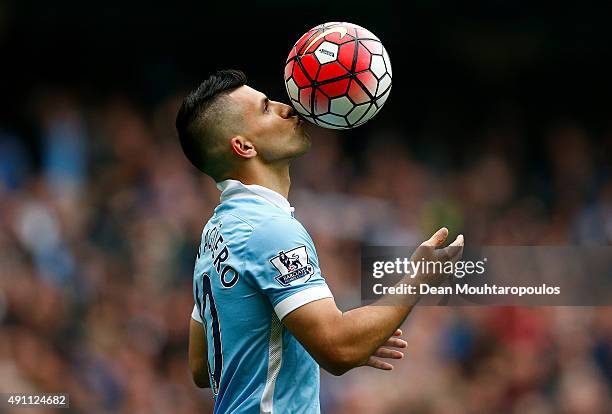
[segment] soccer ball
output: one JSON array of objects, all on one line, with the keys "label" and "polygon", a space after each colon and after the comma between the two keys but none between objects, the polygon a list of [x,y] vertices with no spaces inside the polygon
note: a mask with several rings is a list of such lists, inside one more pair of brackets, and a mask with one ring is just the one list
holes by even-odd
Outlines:
[{"label": "soccer ball", "polygon": [[354,24],[343,22],[332,22],[320,25],[308,31],[294,45],[287,59],[284,74],[286,88],[292,104],[302,117],[315,124],[326,128],[339,129],[349,129],[363,124],[373,117],[383,106],[389,95],[392,83],[392,71],[389,57],[380,40],[371,32]]}]

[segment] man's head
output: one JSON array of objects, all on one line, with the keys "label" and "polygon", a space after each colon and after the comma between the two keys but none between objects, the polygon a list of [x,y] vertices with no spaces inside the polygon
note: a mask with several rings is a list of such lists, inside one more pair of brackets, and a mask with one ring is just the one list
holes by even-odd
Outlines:
[{"label": "man's head", "polygon": [[290,106],[277,102],[268,100],[264,94],[246,86],[246,77],[243,72],[232,70],[217,71],[185,98],[177,115],[176,125],[182,147],[188,159],[199,169],[217,181],[243,175],[247,167],[263,168],[286,163],[307,151],[310,145],[309,139],[302,127],[303,122],[299,120]]}]

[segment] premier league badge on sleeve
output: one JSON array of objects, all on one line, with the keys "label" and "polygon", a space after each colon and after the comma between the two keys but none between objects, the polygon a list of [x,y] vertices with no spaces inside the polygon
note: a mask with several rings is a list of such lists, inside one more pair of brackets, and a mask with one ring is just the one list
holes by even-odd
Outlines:
[{"label": "premier league badge on sleeve", "polygon": [[[306,283],[314,273],[314,269],[308,260],[308,254],[305,246],[300,246],[288,251],[280,251],[278,255],[269,260],[278,271],[279,275],[274,278],[283,286],[290,286],[295,285],[299,282]],[[304,278],[308,278],[302,282],[300,279]]]}]

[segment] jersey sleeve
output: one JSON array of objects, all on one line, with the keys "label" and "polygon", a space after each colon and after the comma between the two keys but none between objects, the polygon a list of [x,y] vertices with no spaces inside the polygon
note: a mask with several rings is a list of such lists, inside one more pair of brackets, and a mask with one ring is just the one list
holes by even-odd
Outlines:
[{"label": "jersey sleeve", "polygon": [[317,254],[312,239],[300,223],[291,217],[284,218],[274,218],[254,229],[247,243],[247,251],[243,274],[251,284],[267,296],[280,320],[294,310],[310,302],[333,296],[324,279],[321,275]]}]

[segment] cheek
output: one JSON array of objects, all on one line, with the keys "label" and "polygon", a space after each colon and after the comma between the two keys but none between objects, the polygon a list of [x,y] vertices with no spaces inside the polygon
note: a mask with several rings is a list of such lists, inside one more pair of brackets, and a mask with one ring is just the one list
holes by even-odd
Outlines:
[{"label": "cheek", "polygon": [[265,125],[266,131],[266,135],[269,140],[276,142],[281,142],[285,141],[290,138],[293,127],[290,123],[283,119],[278,117],[274,119],[267,120]]},{"label": "cheek", "polygon": [[247,124],[247,127],[245,132],[248,136],[256,139],[256,138],[261,136],[264,135],[265,129],[265,125],[260,121],[258,122],[251,122]]},{"label": "cheek", "polygon": [[252,138],[253,136],[261,145],[278,144],[289,142],[293,139],[294,133],[294,125],[283,118],[271,115],[267,117],[263,117],[255,124],[249,128]]},{"label": "cheek", "polygon": [[266,116],[261,118],[257,124],[254,129],[256,135],[262,138],[266,139],[270,139],[276,135],[278,135],[279,128],[279,124],[275,118],[271,116]]}]

